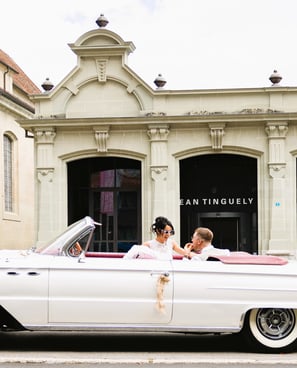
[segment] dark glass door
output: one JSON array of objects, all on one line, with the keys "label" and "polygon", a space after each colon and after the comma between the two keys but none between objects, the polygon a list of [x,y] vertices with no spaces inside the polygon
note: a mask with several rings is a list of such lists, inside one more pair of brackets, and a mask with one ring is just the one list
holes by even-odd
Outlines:
[{"label": "dark glass door", "polygon": [[240,251],[240,232],[239,234],[240,228],[240,218],[236,217],[230,218],[216,218],[204,217],[206,218],[200,217],[200,226],[207,227],[213,231],[214,235],[213,244],[215,247],[225,249],[225,248],[230,249],[230,251]]},{"label": "dark glass door", "polygon": [[68,213],[69,217],[69,223],[73,222],[87,215],[91,216],[95,221],[99,222],[103,225],[97,228],[94,237],[90,250],[111,252],[115,251],[126,252],[132,245],[141,243],[141,175],[140,162],[133,160],[117,158],[94,158],[90,159],[79,160],[68,164],[68,169],[69,191],[68,197],[69,207]]},{"label": "dark glass door", "polygon": [[254,253],[258,251],[257,196],[257,160],[248,156],[229,154],[207,154],[180,160],[180,207],[181,229],[181,245],[186,243],[196,227],[203,226],[209,227],[214,233],[214,241],[217,246]]},{"label": "dark glass door", "polygon": [[93,246],[94,250],[112,252],[112,251],[125,252],[134,244],[139,244],[138,229],[137,225],[138,221],[137,217],[139,214],[138,208],[139,194],[137,191],[106,191],[95,191],[91,193],[90,210],[94,219],[103,225],[96,230]]}]

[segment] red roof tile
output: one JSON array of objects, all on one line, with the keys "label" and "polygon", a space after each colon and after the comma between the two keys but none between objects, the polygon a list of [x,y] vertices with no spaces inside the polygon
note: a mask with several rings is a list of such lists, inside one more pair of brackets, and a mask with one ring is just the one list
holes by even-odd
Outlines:
[{"label": "red roof tile", "polygon": [[40,89],[35,85],[23,71],[14,61],[10,56],[0,49],[0,62],[1,62],[13,69],[13,70],[17,72],[13,76],[13,81],[15,85],[28,94],[37,94],[41,93]]}]

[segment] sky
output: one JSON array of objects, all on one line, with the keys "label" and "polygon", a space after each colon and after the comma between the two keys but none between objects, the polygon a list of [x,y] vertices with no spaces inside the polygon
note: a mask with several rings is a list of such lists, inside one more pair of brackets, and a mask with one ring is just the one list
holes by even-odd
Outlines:
[{"label": "sky", "polygon": [[75,66],[78,59],[67,44],[75,42],[82,34],[98,28],[95,20],[103,13],[110,23],[106,28],[118,34],[126,41],[132,41],[136,48],[128,57],[128,64],[150,87],[155,88],[153,81],[161,73],[167,82],[165,88],[171,90],[211,89],[269,87],[271,83],[268,79],[275,69],[282,75],[281,86],[297,87],[297,49],[295,40],[297,33],[297,0],[49,0],[7,0],[1,6],[0,39],[0,48],[9,55],[40,89],[44,79],[49,78],[56,86]]}]

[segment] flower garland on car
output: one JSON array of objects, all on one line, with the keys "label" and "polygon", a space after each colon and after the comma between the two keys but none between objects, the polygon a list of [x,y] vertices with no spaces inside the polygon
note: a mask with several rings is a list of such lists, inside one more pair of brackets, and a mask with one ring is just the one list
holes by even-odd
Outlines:
[{"label": "flower garland on car", "polygon": [[166,275],[160,275],[157,281],[157,299],[156,306],[159,311],[164,314],[165,312],[165,305],[163,300],[164,298],[164,288],[165,284],[169,282],[170,280],[168,276]]}]

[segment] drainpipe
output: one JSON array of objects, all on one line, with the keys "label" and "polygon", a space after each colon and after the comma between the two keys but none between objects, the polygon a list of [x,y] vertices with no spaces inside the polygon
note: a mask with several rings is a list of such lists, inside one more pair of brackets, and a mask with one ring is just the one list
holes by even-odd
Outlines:
[{"label": "drainpipe", "polygon": [[9,67],[7,65],[7,69],[4,73],[3,78],[4,78],[3,83],[3,90],[6,91],[6,75],[7,75],[9,71]]}]

